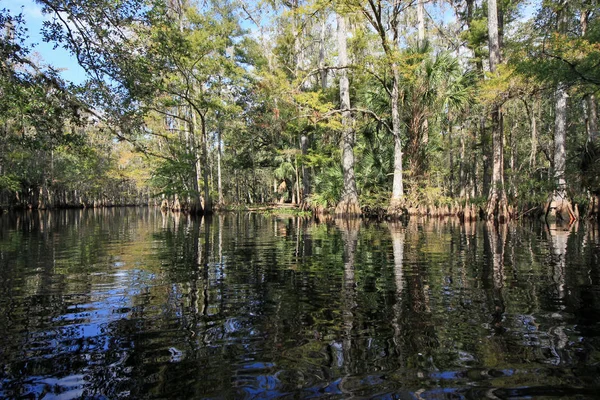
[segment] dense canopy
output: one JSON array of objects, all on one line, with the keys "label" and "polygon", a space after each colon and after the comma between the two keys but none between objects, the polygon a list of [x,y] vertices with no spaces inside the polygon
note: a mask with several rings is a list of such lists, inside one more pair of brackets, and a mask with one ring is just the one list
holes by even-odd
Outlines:
[{"label": "dense canopy", "polygon": [[264,1],[124,0],[35,0],[45,15],[44,39],[68,50],[86,72],[87,81],[75,84],[37,55],[28,35],[26,16],[13,10],[0,9],[0,207],[36,208],[152,204],[195,213],[210,213],[214,209],[262,203],[292,203],[314,211],[328,210],[343,215],[374,213],[391,217],[437,209],[449,212],[479,209],[483,217],[502,221],[523,215],[533,209],[555,208],[559,219],[578,218],[579,212],[597,216],[600,193],[600,159],[597,94],[600,87],[600,5],[594,0],[527,2],[515,0],[369,1],[275,0]]}]

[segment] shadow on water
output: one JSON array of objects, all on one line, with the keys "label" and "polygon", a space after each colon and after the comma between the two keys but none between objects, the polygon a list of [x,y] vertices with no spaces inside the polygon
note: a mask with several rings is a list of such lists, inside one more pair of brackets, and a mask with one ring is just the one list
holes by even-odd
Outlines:
[{"label": "shadow on water", "polygon": [[534,223],[500,225],[419,219],[403,223],[373,223],[357,220],[335,220],[319,224],[307,219],[244,213],[219,214],[207,219],[162,212],[157,209],[110,209],[33,212],[0,215],[0,382],[0,398],[269,398],[282,397],[454,399],[499,398],[593,398],[600,385],[600,238],[597,225],[550,226]]}]

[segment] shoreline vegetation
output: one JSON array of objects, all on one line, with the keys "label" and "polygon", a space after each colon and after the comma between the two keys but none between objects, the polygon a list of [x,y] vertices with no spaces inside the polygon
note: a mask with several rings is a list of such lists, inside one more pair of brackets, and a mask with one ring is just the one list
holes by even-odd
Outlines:
[{"label": "shoreline vegetation", "polygon": [[[414,207],[409,207],[404,210],[402,217],[390,216],[386,207],[364,207],[359,215],[355,217],[371,220],[381,220],[408,219],[412,217],[447,218],[456,218],[464,223],[487,220],[485,216],[484,204],[478,205],[473,203],[460,205],[457,201],[454,205],[444,205],[440,206],[434,205]],[[243,204],[215,207],[215,213],[230,212],[239,212],[258,213],[270,215],[285,215],[299,217],[306,217],[324,221],[334,219],[352,219],[352,217],[336,215],[335,209],[307,209],[299,205],[287,203],[266,203],[262,204]],[[0,212],[39,211],[56,210],[117,208],[126,207],[153,207],[165,212],[171,212],[185,214],[191,214],[186,204],[180,205],[178,209],[173,207],[174,202],[152,200],[145,202],[140,199],[140,201],[119,204],[109,200],[62,204],[52,206],[34,207],[30,204],[10,207],[0,205]],[[510,208],[511,220],[530,219],[547,219],[571,223],[576,220],[586,220],[593,221],[596,215],[588,208],[583,215],[579,215],[579,208],[576,203],[574,211],[577,218],[570,221],[564,221],[554,215],[547,215],[543,206],[534,206],[530,208],[521,210]]]},{"label": "shoreline vegetation", "polygon": [[86,81],[75,84],[65,79],[67,75],[43,61],[29,38],[29,12],[0,8],[0,206],[2,210],[150,205],[178,212],[208,216],[218,210],[284,211],[349,218],[401,219],[413,216],[456,216],[464,220],[491,220],[501,223],[532,216],[569,222],[580,219],[600,219],[600,140],[597,97],[600,91],[600,6],[597,2],[468,0],[464,2],[317,0],[255,2],[239,1],[146,0],[79,2],[60,0],[31,0],[44,22],[40,33],[44,41],[66,49],[86,73]]}]

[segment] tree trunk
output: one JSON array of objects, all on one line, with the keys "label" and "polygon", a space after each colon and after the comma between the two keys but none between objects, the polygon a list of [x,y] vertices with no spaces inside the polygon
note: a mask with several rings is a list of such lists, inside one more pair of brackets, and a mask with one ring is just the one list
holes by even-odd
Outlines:
[{"label": "tree trunk", "polygon": [[417,6],[418,38],[418,47],[421,48],[425,45],[425,27],[424,4],[424,0],[418,0]]},{"label": "tree trunk", "polygon": [[[492,180],[487,202],[486,213],[487,218],[491,218],[496,219],[500,222],[505,222],[509,217],[508,208],[504,184],[504,166],[503,137],[502,114],[499,105],[494,105],[492,111]],[[489,47],[489,55],[490,69],[493,75],[496,73],[497,67],[501,60],[498,26],[498,11],[496,0],[488,0],[488,25]]]},{"label": "tree trunk", "polygon": [[221,127],[218,131],[217,142],[218,140],[217,147],[218,145],[217,152],[217,175],[218,197],[218,203],[221,208],[224,204],[224,199],[222,185],[222,171],[221,167],[222,151],[221,134],[222,136]]},{"label": "tree trunk", "polygon": [[598,126],[598,122],[597,103],[595,95],[588,95],[586,101],[587,99],[588,119],[588,142],[592,143],[597,141],[599,137]]},{"label": "tree trunk", "polygon": [[492,145],[493,156],[492,163],[492,179],[486,209],[486,216],[490,219],[496,219],[500,222],[506,222],[509,217],[508,207],[504,183],[504,162],[503,139],[502,115],[499,107],[495,106],[492,112],[492,130],[493,128]]},{"label": "tree trunk", "polygon": [[[294,188],[291,190],[294,191],[295,187],[295,191],[292,196],[292,204],[296,204],[301,202],[300,183],[300,178],[299,174],[298,161],[297,157],[295,157],[295,179]],[[295,192],[295,196],[294,195]]]},{"label": "tree trunk", "polygon": [[[557,220],[570,222],[577,219],[573,210],[572,205],[567,196],[567,188],[565,172],[566,162],[566,144],[567,122],[567,101],[568,97],[566,85],[563,83],[559,83],[556,90],[555,99],[555,116],[554,139],[554,156],[553,160],[554,180],[555,188],[546,205],[545,215],[547,220],[549,216],[556,217]],[[557,30],[560,32],[565,32],[567,28],[567,1],[563,0],[557,16]]]},{"label": "tree trunk", "polygon": [[[426,43],[425,17],[424,4],[424,0],[418,0],[417,6],[418,40],[418,47],[422,49]],[[423,120],[422,126],[420,127],[422,135],[421,136],[421,144],[427,147],[429,140],[429,121],[426,116]]]},{"label": "tree trunk", "polygon": [[203,212],[202,205],[200,199],[200,191],[199,187],[200,177],[199,164],[200,160],[198,156],[198,149],[196,144],[197,120],[196,113],[193,109],[191,112],[192,116],[191,130],[190,135],[192,139],[192,148],[195,161],[193,167],[194,171],[193,172],[194,174],[193,178],[192,189],[194,193],[192,201],[190,205],[190,212],[199,214]]},{"label": "tree trunk", "polygon": [[[343,180],[343,188],[342,195],[335,209],[335,214],[345,217],[359,216],[361,213],[358,196],[355,178],[354,167],[355,162],[353,149],[355,141],[355,133],[353,127],[352,115],[350,111],[342,111],[342,121],[343,129],[341,141]],[[337,14],[338,58],[339,66],[344,67],[348,65],[347,48],[347,35],[346,22],[344,16]],[[340,106],[342,110],[350,110],[350,105],[349,82],[346,69],[340,69]]]},{"label": "tree trunk", "polygon": [[452,122],[448,119],[448,141],[449,149],[448,147],[449,155],[449,166],[450,176],[449,189],[450,197],[454,197],[454,191],[455,193],[454,184],[454,158],[453,141]]},{"label": "tree trunk", "polygon": [[209,177],[208,164],[208,138],[206,130],[206,121],[204,115],[200,114],[201,120],[202,135],[201,158],[200,160],[203,166],[202,171],[204,190],[204,204],[203,211],[204,215],[212,214],[212,201],[210,195]]},{"label": "tree trunk", "polygon": [[479,195],[484,196],[488,194],[490,190],[491,186],[492,177],[490,172],[492,168],[491,167],[492,151],[490,142],[490,138],[486,130],[486,117],[483,115],[481,115],[479,121],[479,127],[480,139],[482,151],[482,159],[483,157],[482,167],[481,182],[479,186]]},{"label": "tree trunk", "polygon": [[466,170],[465,159],[466,161],[465,144],[464,132],[465,131],[461,130],[460,135],[460,151],[459,174],[459,183],[460,187],[459,192],[459,197],[463,198],[467,195],[466,178]]},{"label": "tree trunk", "polygon": [[[598,130],[598,125],[597,104],[595,95],[591,94],[585,96],[584,101],[586,102],[587,112],[586,131],[587,129],[588,141],[590,143],[596,141],[599,135]],[[590,10],[582,9],[581,12],[581,18],[580,22],[581,30],[581,35],[584,36],[587,34],[588,26],[588,22],[590,14]],[[590,5],[586,4],[588,6]]]},{"label": "tree trunk", "polygon": [[531,112],[531,143],[530,166],[530,170],[534,170],[536,162],[537,146],[538,142],[537,135],[537,121],[536,114],[540,108],[540,99],[535,97],[533,104]]},{"label": "tree trunk", "polygon": [[554,150],[553,166],[554,172],[554,180],[555,188],[546,207],[546,219],[552,212],[557,220],[563,221],[576,219],[571,203],[567,196],[567,189],[565,173],[566,159],[566,141],[567,119],[567,100],[568,96],[565,85],[561,83],[558,86],[556,91],[555,108]]},{"label": "tree trunk", "polygon": [[325,90],[327,89],[327,71],[325,68],[325,40],[326,26],[327,19],[325,15],[321,22],[320,38],[319,45],[319,62],[321,86],[322,89]]},{"label": "tree trunk", "polygon": [[303,207],[306,206],[307,200],[310,193],[310,183],[309,168],[306,167],[305,162],[305,158],[308,154],[309,140],[307,135],[303,133],[300,138],[300,144],[301,152],[303,156],[303,160],[301,165],[302,181],[302,196],[299,202]]},{"label": "tree trunk", "polygon": [[392,63],[393,83],[391,100],[392,114],[392,127],[394,142],[394,168],[392,194],[390,205],[388,209],[388,215],[394,218],[403,215],[403,184],[402,145],[400,133],[399,96],[399,84],[400,76],[398,66],[395,62]]},{"label": "tree trunk", "polygon": [[488,25],[489,47],[489,52],[490,72],[495,73],[498,65],[501,61],[501,55],[499,35],[498,16],[498,9],[496,0],[488,0]]},{"label": "tree trunk", "polygon": [[510,178],[510,192],[513,199],[518,196],[515,179],[517,160],[517,154],[516,152],[517,148],[516,139],[518,126],[518,122],[517,117],[513,118],[513,123],[512,127],[510,131],[510,149],[511,147],[510,155],[510,159],[509,164],[511,173]]}]

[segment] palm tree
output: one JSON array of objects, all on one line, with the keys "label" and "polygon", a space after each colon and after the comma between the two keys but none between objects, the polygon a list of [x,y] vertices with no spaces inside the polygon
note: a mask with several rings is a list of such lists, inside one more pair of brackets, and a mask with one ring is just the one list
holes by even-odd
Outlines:
[{"label": "palm tree", "polygon": [[471,100],[472,77],[461,69],[458,60],[449,53],[441,53],[431,57],[429,45],[407,49],[404,59],[407,63],[403,66],[408,73],[404,75],[400,88],[403,108],[403,117],[408,135],[406,152],[409,163],[409,173],[413,186],[417,188],[419,183],[427,180],[429,166],[427,160],[429,137],[429,122],[436,116],[443,115],[450,116],[464,110]]}]

